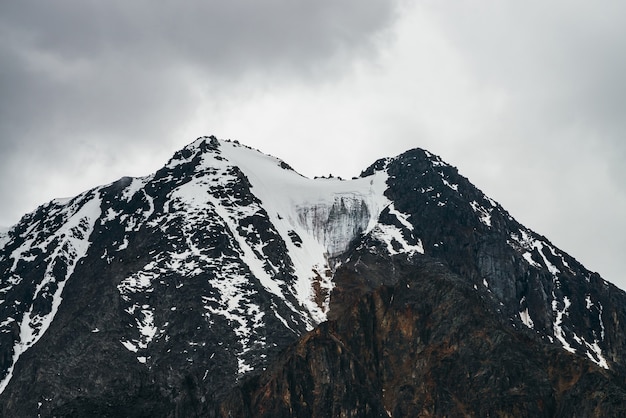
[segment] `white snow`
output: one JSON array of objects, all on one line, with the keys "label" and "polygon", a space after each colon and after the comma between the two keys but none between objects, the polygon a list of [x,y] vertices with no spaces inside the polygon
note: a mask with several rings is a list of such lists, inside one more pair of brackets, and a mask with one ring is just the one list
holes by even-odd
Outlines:
[{"label": "white snow", "polygon": [[103,222],[108,222],[112,221],[116,219],[121,215],[119,214],[121,213],[117,212],[111,208],[108,208],[101,220]]},{"label": "white snow", "polygon": [[549,272],[555,277],[561,272],[556,266],[549,261],[545,254],[546,249],[554,256],[558,256],[563,262],[566,267],[569,268],[562,254],[558,253],[553,246],[546,242],[531,236],[532,232],[522,229],[518,233],[511,233],[511,239],[520,246],[522,250],[525,250],[523,256],[528,263],[536,267],[541,268],[541,265],[533,260],[530,252],[536,249]]},{"label": "white snow", "polygon": [[478,214],[479,216],[479,220],[485,225],[489,227],[491,227],[491,212],[494,208],[488,209],[487,209],[482,206],[477,202],[473,200],[470,204],[474,212]]},{"label": "white snow", "polygon": [[[593,343],[589,343],[585,338],[582,338],[575,334],[574,333],[573,338],[578,344],[583,345],[587,347],[586,354],[588,358],[600,366],[606,369],[609,369],[608,363],[604,357],[603,357],[601,348],[599,346],[599,341],[596,339],[594,339]],[[594,305],[590,302],[589,295],[587,298],[587,305],[590,306],[589,304]],[[603,337],[603,331],[602,333],[602,339]]]},{"label": "white snow", "polygon": [[544,246],[550,250],[552,254],[554,254],[554,250],[551,246],[547,245],[542,242],[537,240],[534,243],[535,248],[537,248],[539,253],[541,256],[546,266],[552,275],[555,276],[560,273],[560,270],[549,261],[546,257],[544,253]]},{"label": "white snow", "polygon": [[135,353],[138,352],[138,348],[137,347],[133,342],[127,341],[120,341],[122,345],[130,351]]},{"label": "white snow", "polygon": [[[336,179],[308,179],[291,170],[282,168],[280,160],[234,143],[221,141],[219,151],[204,153],[196,169],[197,175],[171,192],[164,204],[165,214],[151,221],[149,225],[163,227],[170,221],[168,213],[183,218],[184,248],[159,255],[157,261],[162,276],[167,269],[183,272],[189,279],[207,270],[218,273],[208,281],[220,296],[202,295],[206,318],[210,326],[218,315],[229,321],[242,345],[236,350],[239,374],[252,369],[245,355],[254,344],[265,344],[263,333],[256,331],[265,327],[265,319],[260,307],[252,302],[256,291],[250,284],[250,272],[268,292],[274,295],[310,328],[325,320],[332,288],[332,257],[345,251],[352,240],[360,234],[371,232],[398,251],[424,253],[420,238],[412,237],[409,245],[403,233],[412,233],[413,228],[406,215],[397,210],[385,196],[387,174],[382,170],[370,177],[348,181]],[[241,225],[241,221],[251,216],[266,216],[286,246],[289,259],[292,264],[295,282],[286,283],[275,274],[282,267],[273,265],[264,254],[264,245],[254,224]],[[232,249],[240,254],[234,258],[209,256],[206,250],[193,241],[194,232],[200,227],[225,229]],[[245,205],[238,204],[228,193],[221,195],[215,192],[237,181],[233,167],[238,167],[250,182],[252,192],[261,202],[252,202]],[[140,292],[149,290],[148,283],[140,280],[141,276],[134,276],[119,289],[123,294],[133,288]],[[377,223],[380,212],[387,207],[404,229]],[[290,330],[292,326],[280,313],[273,300],[272,314]],[[293,297],[309,313],[301,318],[301,308],[293,305]],[[142,272],[152,279],[152,274],[146,265]],[[314,284],[319,286],[323,300],[315,293]],[[138,350],[143,348],[136,343],[127,347]],[[171,160],[170,168],[183,160]],[[128,293],[128,303],[134,298]]]},{"label": "white snow", "polygon": [[601,303],[599,302],[598,301],[599,313],[599,321],[601,328],[601,340],[604,340],[605,336],[605,329],[602,316],[603,312],[603,307]]},{"label": "white snow", "polygon": [[139,178],[132,178],[130,184],[123,190],[122,196],[126,201],[130,201],[136,192],[143,188],[147,182],[150,177],[141,177]]},{"label": "white snow", "polygon": [[225,221],[237,243],[238,248],[242,251],[242,258],[245,263],[251,269],[255,276],[267,290],[284,300],[288,303],[282,289],[284,282],[274,279],[265,269],[264,264],[265,260],[260,258],[248,242],[238,234],[236,221],[241,218],[242,214],[238,213],[234,214],[226,210],[214,197],[209,195],[210,200],[212,200],[215,209],[220,218]]},{"label": "white snow", "polygon": [[535,267],[539,268],[543,267],[538,263],[533,260],[532,255],[530,252],[526,252],[522,254],[523,258],[531,265]]},{"label": "white snow", "polygon": [[[527,306],[524,310],[519,312],[519,315],[522,322],[529,328],[533,329],[534,327],[534,323],[531,318],[528,311],[528,307]],[[524,295],[520,301],[520,305],[524,305],[526,298]]]},{"label": "white snow", "polygon": [[425,155],[428,157],[433,167],[450,167],[450,165],[445,162],[438,156],[426,150],[424,150]]},{"label": "white snow", "polygon": [[[139,298],[146,293],[154,292],[153,281],[158,279],[162,271],[156,265],[157,261],[152,261],[143,267],[143,269],[122,280],[117,287],[122,299],[129,304],[124,310],[134,318],[134,327],[138,332],[132,338],[126,337],[120,341],[129,351],[136,352],[146,349],[160,331],[155,325],[154,308],[144,303],[140,305],[134,302],[137,296]],[[158,255],[154,260],[159,260]]]},{"label": "white snow", "polygon": [[[46,258],[47,267],[41,282],[37,284],[33,298],[34,301],[42,292],[48,292],[51,286],[56,282],[56,288],[52,294],[52,302],[51,311],[42,315],[34,311],[34,303],[26,311],[20,323],[20,334],[19,339],[15,345],[12,362],[5,377],[0,383],[0,393],[2,393],[11,379],[14,366],[22,354],[35,344],[47,330],[52,322],[62,301],[62,292],[68,280],[72,275],[77,262],[86,255],[90,244],[89,238],[93,230],[95,221],[101,216],[100,206],[101,202],[100,195],[98,194],[85,202],[81,199],[76,199],[76,202],[65,209],[67,218],[63,224],[46,242],[51,241],[56,238],[59,242],[51,255]],[[61,278],[54,277],[53,268],[56,262],[65,262],[67,267],[65,277]],[[20,255],[25,251],[20,249]],[[76,207],[81,203],[80,209]]]},{"label": "white snow", "polygon": [[531,318],[528,311],[527,307],[524,311],[520,311],[519,314],[521,321],[529,328],[533,329],[534,327],[534,323]]},{"label": "white snow", "polygon": [[325,201],[296,205],[296,210],[298,222],[306,231],[312,232],[314,238],[326,248],[326,254],[330,257],[340,254],[346,250],[351,240],[367,229],[370,219],[369,210],[365,201],[360,194],[356,193],[335,195],[333,201]]},{"label": "white snow", "polygon": [[584,340],[586,346],[593,352],[593,354],[589,351],[586,352],[586,354],[590,359],[601,367],[606,369],[610,369],[606,360],[602,355],[602,351],[599,346],[597,340],[596,340],[591,344]]},{"label": "white snow", "polygon": [[453,190],[458,192],[458,185],[456,184],[452,184],[449,182],[444,178],[442,178],[443,183],[447,186]]},{"label": "white snow", "polygon": [[152,291],[152,280],[158,277],[159,272],[152,272],[151,262],[140,271],[122,280],[117,287],[124,300],[129,300],[128,295],[129,293],[148,292]]},{"label": "white snow", "polygon": [[[413,254],[415,253],[424,254],[424,248],[421,240],[417,239],[416,245],[409,244],[404,237],[401,230],[397,226],[392,225],[378,224],[372,232],[373,236],[382,242],[386,244],[387,250],[391,255],[400,254],[400,253]],[[394,247],[400,247],[397,249]]]},{"label": "white snow", "polygon": [[141,316],[137,319],[137,323],[141,336],[141,341],[139,345],[140,348],[147,348],[148,344],[152,341],[158,330],[155,326],[154,317],[154,313],[148,305],[142,305]]},{"label": "white snow", "polygon": [[389,210],[390,214],[394,215],[401,223],[404,226],[410,231],[413,231],[414,229],[413,225],[408,221],[408,215],[402,213],[395,209],[395,206],[393,202],[387,206]]},{"label": "white snow", "polygon": [[[559,258],[566,269],[571,269],[565,258],[565,256],[549,243],[538,238],[533,237],[534,234],[528,230],[522,229],[517,233],[512,233],[509,243],[512,247],[520,250],[525,260],[531,265],[538,268],[544,268],[541,264],[532,259],[531,251],[536,250],[542,260],[544,265],[553,277],[554,287],[558,289],[560,286],[559,275],[563,272],[548,259],[547,254]],[[567,340],[568,336],[562,326],[564,317],[568,315],[568,309],[571,305],[570,299],[566,296],[563,297],[563,309],[558,308],[561,304],[557,299],[554,292],[552,294],[552,309],[555,316],[555,320],[553,326],[554,335],[561,344],[565,350],[574,353],[576,351]],[[591,343],[570,330],[571,338],[579,344],[587,347],[586,355],[593,361],[602,367],[608,368],[608,364],[606,360],[603,356],[597,339]],[[600,313],[599,321],[601,329],[601,342],[604,338],[604,326],[602,318],[602,308],[598,301]],[[585,299],[586,309],[590,310],[595,305],[588,294]],[[526,311],[522,311],[519,316],[526,325],[526,320],[531,321],[530,317]],[[549,335],[548,338],[552,340]]]},{"label": "white snow", "polygon": [[[54,234],[65,234],[65,250],[69,251],[68,273],[53,293],[53,308],[49,315],[38,316],[31,306],[20,324],[20,340],[16,345],[13,363],[41,337],[50,324],[61,302],[61,292],[76,263],[87,251],[93,223],[100,215],[102,222],[119,221],[128,233],[137,230],[150,218],[148,225],[166,230],[167,225],[182,225],[183,242],[168,250],[152,255],[153,261],[122,280],[118,287],[126,312],[131,316],[132,334],[121,338],[120,343],[135,355],[140,364],[150,359],[145,353],[151,342],[165,331],[166,323],[159,330],[157,310],[143,302],[156,284],[169,285],[162,278],[175,271],[187,280],[194,280],[201,276],[210,283],[214,293],[201,296],[209,326],[218,316],[229,321],[242,346],[236,350],[239,374],[253,369],[245,354],[253,347],[265,344],[264,331],[266,314],[253,302],[257,291],[251,283],[254,278],[272,295],[272,314],[290,330],[299,319],[310,329],[327,318],[332,287],[333,257],[347,250],[351,242],[361,234],[370,233],[386,245],[390,253],[424,253],[422,241],[416,236],[408,215],[401,212],[385,197],[387,174],[383,169],[368,177],[345,181],[337,179],[309,179],[283,167],[280,160],[234,143],[220,141],[219,151],[204,153],[192,179],[174,189],[164,203],[163,212],[155,216],[155,204],[144,188],[155,176],[133,178],[121,194],[125,201],[141,198],[148,204],[133,214],[123,213],[110,209],[102,216],[98,197],[80,210],[66,215],[65,226]],[[286,246],[295,281],[288,283],[275,273],[286,267],[272,265],[264,254],[264,245],[254,223],[242,228],[240,220],[265,214]],[[262,203],[238,204],[231,195],[220,196],[214,191],[237,180],[232,167],[238,167],[251,183],[251,191]],[[199,227],[209,230],[225,230],[232,249],[239,255],[215,257],[214,253],[196,241]],[[44,250],[53,238],[43,238],[33,232],[38,226],[34,225],[24,234],[30,238],[11,254],[16,268],[18,260],[33,257],[30,252],[35,246]],[[51,202],[51,214],[64,213],[81,199]],[[396,226],[378,223],[379,215],[386,207],[397,220]],[[49,273],[37,286],[35,296],[46,291],[53,282]],[[170,161],[166,167],[171,168],[196,156],[191,152]],[[285,305],[295,315],[283,317],[276,303]],[[115,246],[118,251],[129,247],[129,236]],[[475,208],[484,211],[481,221],[490,224],[489,209]],[[12,365],[0,388],[5,389],[13,369]],[[441,174],[444,184],[458,192],[458,185],[449,183]],[[6,233],[0,232],[0,245],[8,239]],[[50,268],[60,249],[47,260]],[[440,159],[434,159],[435,166],[446,166]],[[176,282],[171,286],[182,287],[186,283]],[[300,318],[303,306],[308,313]],[[22,280],[18,275],[7,280]],[[201,141],[190,145],[191,151]],[[83,231],[79,238],[72,234]]]},{"label": "white snow", "polygon": [[[386,172],[380,171],[369,177],[346,181],[335,179],[308,179],[293,171],[282,168],[280,160],[233,143],[221,142],[221,153],[231,164],[239,167],[250,181],[253,194],[259,198],[271,221],[285,242],[294,265],[297,282],[293,289],[298,300],[309,312],[315,324],[325,320],[332,283],[325,271],[333,271],[328,258],[346,250],[348,245],[358,234],[370,232],[377,223],[380,212],[390,203],[384,195],[387,177]],[[327,296],[320,307],[314,300],[313,284],[316,279]],[[289,238],[290,231],[294,231],[303,241],[299,247]]]},{"label": "white snow", "polygon": [[564,308],[561,310],[557,309],[559,304],[553,292],[552,308],[554,312],[556,317],[553,326],[555,336],[561,343],[564,349],[570,352],[575,353],[576,351],[568,342],[565,337],[565,333],[561,326],[563,320],[563,316],[568,315],[567,310],[571,304],[569,298],[565,296],[563,300]]},{"label": "white snow", "polygon": [[[558,289],[560,286],[559,276],[562,271],[552,263],[545,254],[547,254],[560,259],[566,269],[571,269],[565,258],[565,256],[549,243],[538,238],[533,237],[533,233],[528,230],[522,229],[517,233],[512,233],[509,244],[518,250],[523,251],[522,255],[527,262],[534,267],[541,268],[545,267],[553,277],[554,287]],[[563,309],[558,308],[561,304],[557,299],[554,292],[552,294],[552,307],[555,317],[553,325],[554,336],[560,342],[564,349],[575,354],[576,351],[567,340],[568,336],[562,326],[564,317],[568,315],[568,309],[571,305],[570,299],[566,296],[563,297]],[[603,356],[597,339],[591,343],[570,330],[571,338],[579,344],[587,347],[586,355],[593,361],[602,367],[608,368],[608,364],[606,360]],[[532,328],[532,321],[527,310],[519,312],[522,321],[528,326]],[[600,314],[599,322],[601,327],[601,340],[604,340],[604,325],[602,319],[602,308],[598,301]],[[543,262],[543,266],[539,263],[532,259],[531,252],[535,250],[539,254]],[[588,294],[585,299],[586,309],[590,310],[595,305]],[[552,342],[552,337],[548,337]]]},{"label": "white snow", "polygon": [[0,248],[3,248],[6,244],[10,242],[10,238],[9,234],[10,228],[8,227],[1,227],[0,225]]},{"label": "white snow", "polygon": [[123,250],[127,248],[129,243],[128,238],[129,237],[125,236],[123,241],[116,250],[117,251],[119,251]]},{"label": "white snow", "polygon": [[36,247],[43,248],[49,240],[48,240],[35,246],[36,238],[27,232],[25,235],[30,238],[25,239],[22,244],[11,253],[10,258],[14,260],[11,271],[15,271],[17,266],[18,262],[24,258],[26,253]]},{"label": "white snow", "polygon": [[[182,245],[177,244],[174,250],[153,255],[153,262],[149,263],[140,271],[124,280],[119,287],[122,297],[128,304],[127,312],[135,318],[137,332],[121,342],[131,351],[145,350],[154,338],[164,332],[155,325],[154,310],[146,305],[139,306],[132,301],[142,299],[141,294],[153,291],[153,282],[173,271],[187,280],[193,280],[202,273],[214,272],[204,276],[219,295],[197,295],[202,299],[208,324],[212,324],[216,315],[223,317],[230,323],[241,344],[239,348],[235,348],[241,374],[252,369],[244,356],[251,348],[265,345],[263,313],[260,307],[253,303],[256,291],[250,282],[250,270],[268,291],[283,300],[294,312],[299,311],[285,298],[285,284],[266,271],[262,257],[262,248],[247,240],[238,229],[238,221],[258,212],[262,208],[257,204],[245,206],[231,204],[229,196],[224,197],[224,201],[212,194],[212,188],[225,186],[235,179],[226,161],[213,159],[210,154],[203,156],[209,161],[204,161],[198,169],[204,171],[188,182],[177,187],[170,193],[164,206],[165,213],[150,222],[151,226],[165,228],[170,221],[182,226],[181,234],[184,239]],[[204,230],[225,229],[232,249],[239,253],[239,257],[225,256],[215,257],[211,250],[199,244],[197,232],[200,228]],[[275,313],[278,319],[289,327],[284,318]],[[252,225],[242,233],[254,233]],[[175,283],[176,288],[182,287],[184,282]]]}]

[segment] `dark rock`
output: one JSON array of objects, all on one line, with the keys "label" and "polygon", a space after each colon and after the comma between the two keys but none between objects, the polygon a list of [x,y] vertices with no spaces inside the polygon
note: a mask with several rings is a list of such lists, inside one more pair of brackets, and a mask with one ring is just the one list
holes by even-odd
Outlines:
[{"label": "dark rock", "polygon": [[[522,417],[620,416],[626,412],[626,386],[620,377],[542,341],[530,333],[517,332],[497,315],[490,301],[438,262],[423,257],[412,261],[379,259],[379,265],[387,265],[389,274],[383,281],[394,284],[381,286],[364,294],[335,320],[323,324],[287,349],[271,369],[239,386],[220,404],[219,415],[248,417],[293,416],[303,417],[418,416],[509,416]],[[369,272],[367,268],[349,264],[342,266],[335,276],[339,286]],[[363,281],[373,283],[381,279],[363,277]]]}]

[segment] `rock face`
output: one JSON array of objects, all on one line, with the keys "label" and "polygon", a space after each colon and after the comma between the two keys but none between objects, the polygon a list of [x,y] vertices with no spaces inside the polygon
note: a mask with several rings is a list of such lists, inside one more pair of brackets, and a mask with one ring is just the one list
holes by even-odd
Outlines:
[{"label": "rock face", "polygon": [[141,416],[160,417],[219,416],[355,416],[626,416],[626,294],[517,221],[441,159],[419,148],[375,163],[353,181],[303,178],[282,161],[235,143],[204,136],[177,153],[161,170],[144,178],[124,178],[67,200],[55,200],[37,209],[0,237],[0,410],[3,416]]},{"label": "rock face", "polygon": [[223,402],[218,415],[250,417],[319,417],[332,416],[355,417],[480,416],[551,417],[622,416],[626,411],[626,385],[621,377],[571,353],[543,342],[534,333],[513,328],[495,309],[487,292],[477,292],[462,278],[452,273],[440,263],[422,255],[408,261],[402,258],[384,259],[372,256],[363,263],[347,263],[336,272],[335,280],[351,282],[370,275],[369,262],[385,267],[372,281],[383,280],[384,284],[364,293],[336,319],[326,322],[304,336],[285,351],[271,369],[239,386]]}]

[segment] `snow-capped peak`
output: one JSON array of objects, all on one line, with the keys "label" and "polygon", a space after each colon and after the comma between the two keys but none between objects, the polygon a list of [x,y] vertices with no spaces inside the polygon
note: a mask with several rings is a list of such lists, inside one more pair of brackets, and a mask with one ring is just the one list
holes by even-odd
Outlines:
[{"label": "snow-capped peak", "polygon": [[[289,168],[281,160],[233,142],[220,142],[219,155],[229,163],[239,168],[250,182],[252,193],[259,198],[273,225],[285,241],[294,267],[297,280],[295,288],[298,300],[310,311],[316,323],[323,321],[328,308],[329,298],[332,287],[330,258],[339,255],[347,249],[351,241],[363,233],[369,232],[376,224],[379,214],[390,203],[384,196],[387,177],[385,172],[378,172],[373,176],[346,181],[337,179],[308,179]],[[314,282],[325,296],[322,306],[315,302]]]}]

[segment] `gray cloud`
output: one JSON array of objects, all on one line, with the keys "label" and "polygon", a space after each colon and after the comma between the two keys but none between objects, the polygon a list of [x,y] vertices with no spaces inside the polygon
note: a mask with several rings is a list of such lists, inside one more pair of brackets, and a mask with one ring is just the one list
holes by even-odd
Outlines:
[{"label": "gray cloud", "polygon": [[524,141],[540,144],[561,134],[564,146],[568,141],[596,143],[623,157],[626,147],[622,139],[626,133],[626,84],[623,79],[626,72],[626,28],[623,17],[626,13],[626,4],[610,1],[590,3],[557,1],[548,3],[532,1],[521,3],[499,3],[484,7],[465,2],[456,2],[454,7],[435,3],[433,12],[445,30],[446,35],[464,57],[473,77],[484,85],[504,91],[516,113],[503,121],[511,132],[524,136]]},{"label": "gray cloud", "polygon": [[[626,112],[626,26],[624,20],[626,5],[619,2],[531,2],[522,3],[504,2],[479,5],[466,2],[445,3],[430,3],[421,10],[436,19],[448,41],[462,57],[467,70],[480,89],[496,91],[504,98],[503,108],[486,131],[479,132],[480,137],[471,138],[455,157],[471,166],[471,178],[494,195],[523,222],[545,234],[588,266],[624,287],[626,280],[621,254],[626,245],[624,238],[626,224],[619,213],[626,213],[626,120],[623,116]],[[479,166],[492,159],[497,168],[495,176]]]},{"label": "gray cloud", "polygon": [[366,48],[371,35],[390,23],[394,11],[393,2],[373,1],[364,4],[355,0],[334,1],[326,0],[314,2],[278,0],[255,2],[238,0],[227,2],[215,1],[161,2],[156,8],[153,2],[137,1],[132,3],[117,1],[102,3],[88,3],[77,1],[56,2],[52,4],[32,4],[16,3],[3,6],[2,25],[10,35],[13,44],[54,55],[68,65],[97,60],[124,63],[150,70],[152,65],[168,66],[195,65],[214,74],[232,75],[248,71],[270,70],[282,65],[305,71],[343,50]]},{"label": "gray cloud", "polygon": [[[102,172],[98,178],[116,179],[132,166],[130,149],[149,148],[148,144],[167,149],[152,154],[161,163],[172,152],[190,138],[173,138],[194,112],[204,94],[227,95],[238,84],[267,80],[309,79],[324,78],[327,73],[337,73],[355,56],[375,53],[372,39],[393,21],[395,10],[393,3],[383,1],[359,2],[355,0],[314,2],[278,0],[260,2],[228,1],[154,2],[87,2],[66,0],[52,3],[30,2],[5,2],[0,7],[0,169],[1,223],[14,223],[19,215],[59,193],[75,193],[94,184],[88,184],[90,176],[75,177],[76,172]],[[74,185],[60,187],[62,177],[73,178]]]}]

